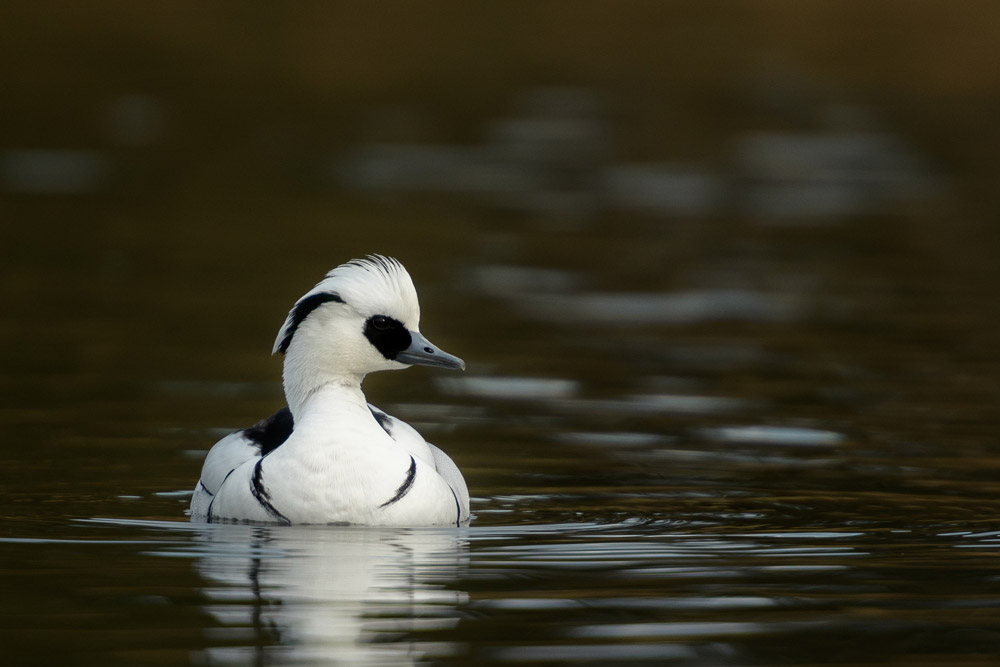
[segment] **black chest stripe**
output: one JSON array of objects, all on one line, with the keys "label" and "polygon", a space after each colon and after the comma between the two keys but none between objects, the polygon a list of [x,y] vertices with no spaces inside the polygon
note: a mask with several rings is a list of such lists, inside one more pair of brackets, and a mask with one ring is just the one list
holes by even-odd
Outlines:
[{"label": "black chest stripe", "polygon": [[277,521],[286,525],[290,525],[291,521],[275,508],[270,501],[270,494],[262,480],[262,467],[263,457],[256,463],[251,481],[251,492],[253,496],[269,514],[273,518]]},{"label": "black chest stripe", "polygon": [[392,498],[378,507],[383,508],[400,500],[408,493],[412,486],[415,478],[416,470],[416,462],[411,454],[411,463],[404,481],[401,486],[397,489],[396,493]]},{"label": "black chest stripe", "polygon": [[369,408],[373,416],[384,431],[392,438],[392,419],[386,414],[370,407]]}]

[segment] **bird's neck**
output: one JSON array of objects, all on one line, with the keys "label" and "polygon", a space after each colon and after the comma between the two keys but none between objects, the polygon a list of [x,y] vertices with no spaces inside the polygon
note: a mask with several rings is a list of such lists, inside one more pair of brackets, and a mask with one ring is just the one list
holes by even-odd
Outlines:
[{"label": "bird's neck", "polygon": [[367,406],[367,402],[361,388],[364,375],[349,373],[332,373],[293,355],[286,355],[283,371],[283,384],[287,401],[295,422],[299,423],[306,413],[329,406],[340,405]]}]

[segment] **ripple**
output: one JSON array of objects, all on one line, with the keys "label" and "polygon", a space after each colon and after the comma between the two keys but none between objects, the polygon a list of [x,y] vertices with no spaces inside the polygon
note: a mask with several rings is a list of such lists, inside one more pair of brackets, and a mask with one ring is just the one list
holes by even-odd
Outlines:
[{"label": "ripple", "polygon": [[605,448],[611,447],[624,448],[646,447],[665,443],[672,439],[667,436],[649,433],[618,432],[604,433],[578,432],[569,432],[567,433],[558,433],[554,436],[557,441],[570,444],[589,445]]},{"label": "ripple", "polygon": [[496,400],[535,400],[565,398],[575,395],[580,387],[578,382],[562,379],[522,377],[478,377],[474,376],[458,378],[435,378],[435,383],[447,393]]},{"label": "ripple", "polygon": [[589,638],[687,638],[696,637],[758,634],[773,631],[772,627],[767,624],[759,623],[720,622],[682,623],[644,623],[593,625],[576,628],[567,633],[570,637]]},{"label": "ripple", "polygon": [[758,425],[750,425],[700,429],[700,433],[708,439],[737,444],[761,444],[794,447],[830,447],[844,442],[846,438],[843,434],[827,430],[797,427]]},{"label": "ripple", "polygon": [[495,660],[515,662],[528,661],[604,661],[677,660],[695,658],[698,654],[695,650],[684,646],[661,644],[572,645],[551,644],[547,645],[507,647],[489,650],[487,656]]},{"label": "ripple", "polygon": [[787,322],[797,318],[803,307],[798,300],[788,295],[764,293],[741,289],[707,289],[670,294],[624,293],[581,293],[569,295],[551,295],[545,294],[519,295],[515,305],[527,315],[539,320],[562,323],[586,323],[624,326],[666,324],[676,325],[723,321],[769,322]]}]

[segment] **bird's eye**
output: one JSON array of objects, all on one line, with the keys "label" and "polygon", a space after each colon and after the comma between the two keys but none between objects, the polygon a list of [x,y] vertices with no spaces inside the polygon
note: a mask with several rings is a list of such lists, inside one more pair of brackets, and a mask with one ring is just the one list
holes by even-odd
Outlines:
[{"label": "bird's eye", "polygon": [[384,331],[391,327],[391,321],[387,316],[377,315],[371,318],[372,325],[375,329]]}]

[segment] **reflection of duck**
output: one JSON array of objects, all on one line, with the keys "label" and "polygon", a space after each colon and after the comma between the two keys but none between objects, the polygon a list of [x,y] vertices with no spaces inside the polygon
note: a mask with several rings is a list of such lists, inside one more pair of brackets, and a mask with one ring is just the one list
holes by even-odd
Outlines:
[{"label": "reflection of duck", "polygon": [[284,523],[342,523],[376,525],[460,525],[469,521],[469,495],[464,479],[453,461],[443,451],[428,443],[412,427],[367,404],[360,385],[367,372],[401,369],[414,364],[464,369],[464,361],[437,348],[419,333],[419,304],[411,278],[399,261],[379,255],[339,266],[295,304],[279,332],[273,351],[284,353],[284,387],[289,406],[255,426],[228,435],[209,451],[191,505],[192,521],[241,520]]},{"label": "reflection of duck", "polygon": [[404,529],[353,527],[322,529],[311,527],[276,528],[257,526],[208,526],[198,539],[204,540],[204,556],[198,560],[198,570],[207,582],[202,592],[209,601],[205,610],[227,629],[216,636],[219,645],[206,651],[209,664],[248,663],[248,650],[257,651],[257,664],[270,664],[275,660],[283,664],[310,663],[354,665],[415,665],[423,651],[411,633],[453,627],[458,621],[456,607],[468,599],[465,593],[441,587],[457,579],[466,556],[466,543],[453,531],[437,529]]}]

